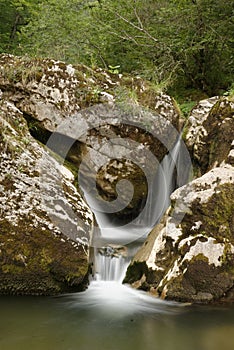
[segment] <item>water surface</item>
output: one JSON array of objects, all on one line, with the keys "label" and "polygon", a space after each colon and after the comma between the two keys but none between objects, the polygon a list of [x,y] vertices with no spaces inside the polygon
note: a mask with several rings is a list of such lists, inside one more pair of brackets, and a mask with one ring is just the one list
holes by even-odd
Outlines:
[{"label": "water surface", "polygon": [[[113,291],[113,285],[106,289],[106,293],[102,299],[99,294],[101,286],[94,283],[87,292],[57,297],[0,297],[0,304],[1,315],[0,320],[0,349],[7,350],[132,350],[234,350],[234,307],[195,307],[179,305],[152,300],[140,293],[139,297],[126,290],[122,290],[114,296]],[[125,300],[121,307],[121,300]],[[113,298],[113,304],[111,300],[111,294]]]}]

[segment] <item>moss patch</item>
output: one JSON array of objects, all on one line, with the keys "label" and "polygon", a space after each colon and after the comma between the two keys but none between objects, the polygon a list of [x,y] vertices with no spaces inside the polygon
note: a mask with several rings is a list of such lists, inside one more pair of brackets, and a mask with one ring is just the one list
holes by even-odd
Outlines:
[{"label": "moss patch", "polygon": [[[73,247],[72,243],[61,235],[55,236],[49,231],[41,228],[30,228],[29,223],[25,222],[21,222],[17,227],[13,226],[6,220],[0,220],[0,276],[1,280],[8,281],[8,289],[6,284],[1,282],[0,293],[27,294],[51,294],[51,287],[54,293],[59,293],[71,290],[80,290],[88,272],[88,264],[87,257],[82,247],[78,248]],[[19,285],[17,286],[16,280],[20,280],[23,287],[22,291]],[[42,282],[37,292],[35,285],[39,285]],[[31,284],[26,281],[30,275]],[[18,287],[14,291],[14,285]]]}]

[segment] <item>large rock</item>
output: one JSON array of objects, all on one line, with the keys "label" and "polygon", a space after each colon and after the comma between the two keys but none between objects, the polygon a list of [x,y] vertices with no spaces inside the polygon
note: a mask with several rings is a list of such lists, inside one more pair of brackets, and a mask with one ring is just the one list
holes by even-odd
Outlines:
[{"label": "large rock", "polygon": [[41,294],[45,295],[80,290],[86,286],[89,267],[89,242],[91,238],[93,229],[93,216],[90,210],[73,184],[74,177],[71,171],[58,162],[41,146],[31,136],[24,118],[22,112],[11,103],[2,99],[0,103],[0,151],[1,155],[0,172],[0,294]]},{"label": "large rock", "polygon": [[187,129],[185,140],[196,170],[197,170],[197,175],[203,174],[211,169],[220,165],[224,161],[228,162],[233,165],[233,157],[227,158],[233,146],[234,114],[234,102],[231,98],[225,97],[226,98],[214,97],[209,99],[201,101],[191,112],[186,129]]},{"label": "large rock", "polygon": [[[86,66],[77,64],[76,66],[68,65],[62,62],[49,59],[35,59],[24,57],[23,58],[5,54],[0,55],[0,87],[3,92],[3,95],[16,105],[21,111],[39,121],[44,128],[53,132],[57,126],[69,116],[73,115],[80,110],[100,103],[111,102],[116,102],[120,105],[140,105],[155,111],[163,117],[171,122],[175,128],[180,128],[181,122],[177,108],[172,98],[164,94],[155,92],[149,83],[139,77],[135,78],[118,74],[112,74],[99,68],[94,70]],[[96,118],[103,118],[99,114]],[[151,123],[147,119],[146,124]],[[92,118],[89,122],[94,123]],[[110,114],[108,118],[113,118]]]},{"label": "large rock", "polygon": [[185,129],[185,138],[194,166],[197,179],[178,189],[171,196],[171,206],[159,224],[152,230],[143,246],[136,255],[128,269],[125,282],[130,283],[133,287],[147,290],[163,298],[187,302],[209,303],[219,301],[234,301],[234,189],[233,185],[234,179],[234,143],[233,139],[234,105],[231,98],[214,97],[207,100],[201,101],[192,111]]},{"label": "large rock", "polygon": [[205,303],[220,301],[234,301],[234,205],[233,201],[234,195],[234,168],[228,164],[223,164],[222,167],[216,167],[201,177],[178,189],[171,196],[172,201],[171,207],[160,223],[151,232],[143,246],[137,253],[128,269],[124,283],[130,283],[133,287],[146,290],[162,298],[186,302]]},{"label": "large rock", "polygon": [[[131,217],[139,212],[147,198],[147,176],[150,177],[167,152],[174,146],[182,125],[179,112],[172,98],[161,93],[156,93],[150,84],[139,78],[134,78],[110,73],[100,69],[93,70],[82,65],[73,66],[51,60],[45,60],[22,58],[6,55],[0,55],[0,87],[3,92],[3,96],[11,101],[23,114],[27,120],[32,135],[45,144],[51,135],[57,133],[50,145],[52,149],[67,159],[78,167],[82,164],[80,171],[82,184],[87,187],[87,191],[92,192],[97,187],[97,191],[92,195],[113,203],[109,206],[111,212]],[[117,186],[120,180],[128,180],[133,184],[134,192],[126,181],[118,193]],[[66,148],[65,144],[71,146]]]}]

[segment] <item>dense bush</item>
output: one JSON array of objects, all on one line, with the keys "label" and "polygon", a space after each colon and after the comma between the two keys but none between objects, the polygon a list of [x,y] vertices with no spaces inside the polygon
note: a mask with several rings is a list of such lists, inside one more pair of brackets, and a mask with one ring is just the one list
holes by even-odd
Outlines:
[{"label": "dense bush", "polygon": [[176,90],[195,89],[200,90],[209,95],[221,93],[231,87],[234,70],[234,41],[233,37],[234,27],[234,2],[229,0],[131,0],[101,0],[97,1],[71,0],[37,0],[12,0],[7,2],[0,0],[0,33],[1,37],[0,50],[20,54],[27,54],[35,56],[47,56],[73,63],[80,62],[93,66],[101,66],[108,68],[119,66],[118,71],[141,75],[150,80],[160,89],[172,89]]}]

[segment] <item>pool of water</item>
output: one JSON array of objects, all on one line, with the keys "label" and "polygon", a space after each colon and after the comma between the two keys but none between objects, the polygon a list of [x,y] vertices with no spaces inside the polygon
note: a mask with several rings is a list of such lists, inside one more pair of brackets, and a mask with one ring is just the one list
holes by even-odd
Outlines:
[{"label": "pool of water", "polygon": [[197,307],[160,301],[145,294],[136,292],[125,286],[120,287],[111,282],[105,284],[93,282],[87,291],[80,293],[55,297],[0,297],[0,350],[118,350],[234,350],[234,307],[213,307],[201,306]]}]

